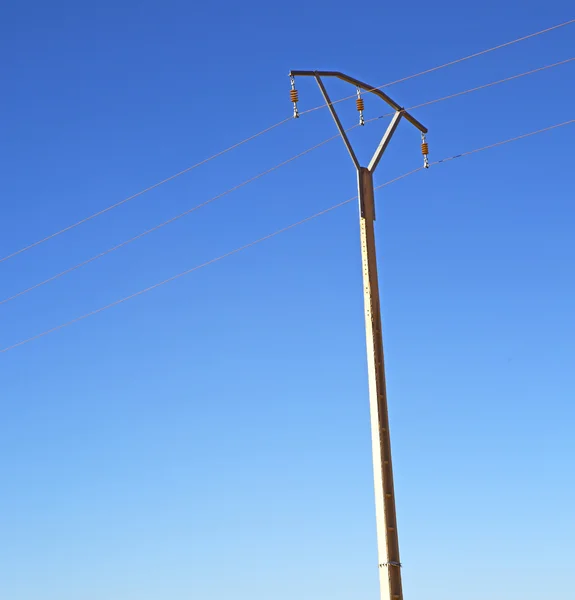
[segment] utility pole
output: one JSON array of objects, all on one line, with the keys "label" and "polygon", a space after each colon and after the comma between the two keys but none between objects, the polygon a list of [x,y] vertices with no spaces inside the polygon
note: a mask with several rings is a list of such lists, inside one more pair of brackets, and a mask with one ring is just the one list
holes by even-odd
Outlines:
[{"label": "utility pole", "polygon": [[[384,361],[374,226],[375,214],[373,174],[401,120],[405,119],[421,132],[424,167],[428,166],[427,157],[426,128],[387,95],[380,90],[339,72],[325,71],[290,71],[292,87],[290,97],[294,107],[294,117],[298,117],[298,93],[295,87],[294,78],[303,76],[315,78],[357,171],[364,295],[365,320],[368,366],[370,408],[377,532],[380,596],[381,600],[403,600],[402,584],[393,475]],[[356,86],[357,92],[356,106],[360,114],[360,125],[364,124],[363,115],[364,103],[360,90],[377,95],[396,111],[367,167],[361,166],[321,78],[335,77]]]}]

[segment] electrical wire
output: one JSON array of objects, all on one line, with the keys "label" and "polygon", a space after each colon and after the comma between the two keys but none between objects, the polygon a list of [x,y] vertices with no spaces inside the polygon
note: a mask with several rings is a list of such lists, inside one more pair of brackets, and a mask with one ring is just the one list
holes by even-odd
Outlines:
[{"label": "electrical wire", "polygon": [[513,142],[534,136],[535,135],[553,130],[562,127],[573,124],[575,124],[575,119],[566,121],[524,134],[508,139],[488,145],[472,150],[435,161],[430,163],[430,166],[441,164],[460,158],[468,156],[490,149],[502,146],[507,144]]},{"label": "electrical wire", "polygon": [[[559,66],[575,61],[575,56],[574,57],[518,74],[475,87],[471,88],[445,96],[434,99],[406,108],[405,110],[410,111],[415,110],[448,100],[504,83],[526,76],[547,70]],[[376,117],[365,119],[364,123],[367,124],[377,120],[389,117],[395,115],[395,110]]]},{"label": "electrical wire", "polygon": [[[0,306],[9,302],[62,277],[103,257],[194,212],[199,209],[241,188],[303,156],[339,137],[339,133],[301,152],[225,191],[163,222],[141,233],[83,261],[19,292],[0,301]],[[562,65],[575,60],[572,58],[503,79],[432,100],[411,107],[407,110],[413,110],[470,93],[531,74]],[[365,120],[365,124],[393,115],[393,112]],[[346,133],[358,127],[359,123],[347,129]]]},{"label": "electrical wire", "polygon": [[[1,349],[0,353],[4,353],[41,338],[126,302],[185,276],[259,244],[326,214],[355,200],[358,196],[355,196],[316,213],[251,242],[196,266],[186,270],[166,279],[113,302],[33,336]],[[442,164],[460,158],[468,156],[552,130],[575,123],[575,118],[567,121],[504,140],[432,162],[430,166]],[[423,170],[422,166],[381,184],[374,189],[380,189]]]},{"label": "electrical wire", "polygon": [[292,120],[291,116],[266,128],[253,135],[246,138],[194,164],[140,191],[117,202],[78,221],[5,256],[0,258],[0,264],[50,240],[74,229],[106,213],[123,205],[132,200],[169,182],[249,142]]},{"label": "electrical wire", "polygon": [[[82,219],[0,258],[0,264],[78,227],[106,213],[123,205],[132,200],[169,182],[259,137],[292,120],[292,117],[288,117],[224,149],[191,166],[176,173],[144,189]],[[382,85],[372,90],[381,89],[434,72],[439,70],[512,45],[575,23],[575,18],[556,25],[481,51],[425,70]],[[326,103],[299,113],[302,115],[326,107]],[[334,104],[357,97],[355,94],[336,100],[332,103]]]},{"label": "electrical wire", "polygon": [[567,121],[553,125],[492,144],[481,147],[465,152],[440,159],[429,163],[428,167],[421,166],[403,174],[378,186],[374,187],[375,190],[386,186],[433,166],[449,162],[456,159],[472,155],[483,151],[501,146],[546,132],[575,123],[575,118]]},{"label": "electrical wire", "polygon": [[213,264],[287,231],[334,210],[353,200],[353,198],[347,200],[283,228],[265,236],[187,270],[146,288],[79,317],[22,341],[4,349],[0,350],[1,354],[17,347],[35,340],[104,311],[146,293],[198,270]]},{"label": "electrical wire", "polygon": [[[538,36],[575,23],[575,19],[572,19],[553,26],[536,32],[504,43],[454,60],[425,70],[364,91],[369,92],[385,88],[425,75],[448,67],[460,63],[492,52]],[[299,112],[300,116],[320,109],[326,107],[328,104],[322,104],[315,107]],[[334,104],[357,98],[356,93],[331,102]]]},{"label": "electrical wire", "polygon": [[459,92],[411,106],[408,110],[415,110],[421,108],[440,102],[457,97],[471,93],[520,78],[522,77],[540,72],[575,61],[575,57],[571,57],[571,58],[560,61],[505,78]]},{"label": "electrical wire", "polygon": [[[170,224],[245,186],[282,167],[339,137],[339,133],[307,149],[250,178],[191,208],[159,224],[136,235],[87,259],[17,293],[0,301],[0,305],[5,304],[66,275],[83,267],[109,254]],[[355,125],[352,129],[359,125]]]}]

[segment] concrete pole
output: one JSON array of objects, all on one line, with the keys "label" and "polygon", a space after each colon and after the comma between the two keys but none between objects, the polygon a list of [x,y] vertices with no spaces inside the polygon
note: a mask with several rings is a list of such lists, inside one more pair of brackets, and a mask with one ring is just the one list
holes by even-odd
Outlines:
[{"label": "concrete pole", "polygon": [[[294,76],[307,76],[315,78],[328,107],[357,171],[360,212],[360,227],[367,354],[368,362],[369,392],[376,515],[380,593],[380,600],[403,600],[402,583],[390,438],[385,373],[374,226],[375,212],[373,174],[401,120],[405,119],[419,130],[424,137],[428,130],[386,94],[377,88],[339,72],[331,71],[291,71],[292,89],[292,99],[294,103],[294,116],[298,116],[297,105],[297,94],[294,83]],[[368,167],[361,166],[322,80],[323,77],[334,77],[355,85],[358,92],[357,108],[360,112],[360,125],[363,124],[363,103],[360,99],[359,90],[376,95],[394,109],[394,114],[389,125],[372,157]],[[427,144],[422,144],[425,161],[423,166],[427,166]]]},{"label": "concrete pole", "polygon": [[366,342],[368,365],[369,393],[374,479],[379,572],[381,600],[403,600],[401,570],[391,451],[381,320],[374,224],[375,216],[373,174],[367,168],[361,167],[358,172],[358,185],[360,205],[360,229],[366,334]]}]

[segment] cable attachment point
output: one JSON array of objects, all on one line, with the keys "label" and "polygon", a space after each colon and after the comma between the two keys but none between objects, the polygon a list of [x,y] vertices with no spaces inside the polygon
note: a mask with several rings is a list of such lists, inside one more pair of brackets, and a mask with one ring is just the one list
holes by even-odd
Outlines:
[{"label": "cable attachment point", "polygon": [[365,107],[363,98],[361,96],[361,91],[359,87],[357,87],[357,93],[356,106],[359,113],[359,125],[363,126],[365,123],[363,113]]},{"label": "cable attachment point", "polygon": [[293,111],[294,109],[293,118],[299,118],[299,114],[297,105],[299,98],[298,92],[295,87],[295,81],[294,77],[290,75],[291,86],[290,95],[290,99],[293,104]]},{"label": "cable attachment point", "polygon": [[422,138],[421,149],[424,161],[423,167],[428,170],[429,166],[428,155],[429,147],[428,143],[427,143],[425,134],[422,133],[421,138]]}]

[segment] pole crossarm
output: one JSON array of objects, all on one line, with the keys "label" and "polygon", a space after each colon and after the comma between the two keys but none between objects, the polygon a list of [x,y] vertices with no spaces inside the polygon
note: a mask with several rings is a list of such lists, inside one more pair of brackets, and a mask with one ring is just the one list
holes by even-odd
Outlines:
[{"label": "pole crossarm", "polygon": [[356,86],[365,91],[374,94],[383,100],[396,111],[401,111],[405,119],[417,128],[420,132],[424,134],[428,133],[428,129],[423,125],[402,107],[386,94],[378,88],[367,84],[338,71],[316,71],[292,70],[289,75],[293,77],[334,77]]}]

